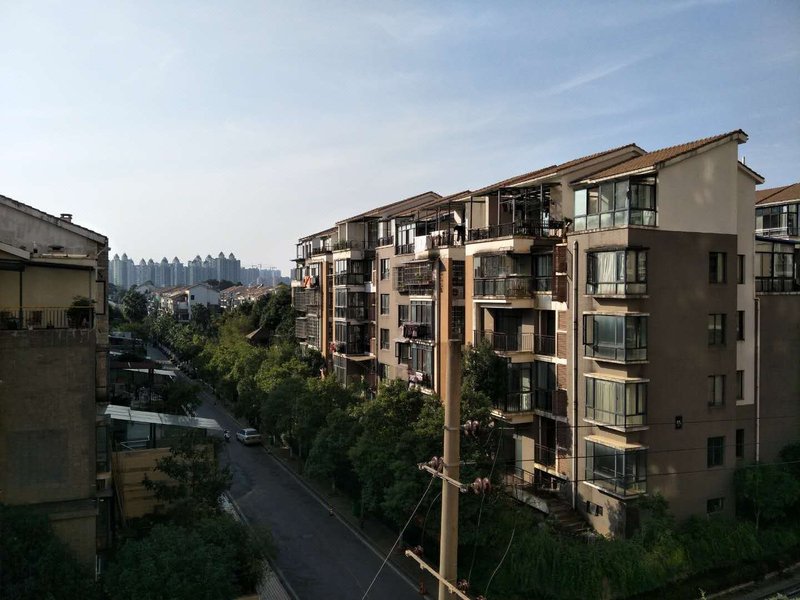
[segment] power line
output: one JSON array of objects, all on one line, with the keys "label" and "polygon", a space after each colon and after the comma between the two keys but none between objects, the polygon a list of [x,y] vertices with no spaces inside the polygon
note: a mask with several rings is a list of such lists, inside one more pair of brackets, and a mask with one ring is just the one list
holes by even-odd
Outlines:
[{"label": "power line", "polygon": [[370,591],[382,570],[395,548],[400,541],[405,531],[411,522],[419,507],[422,503],[430,488],[433,482],[436,478],[432,476],[429,483],[400,533],[384,559],[369,586],[362,597],[362,600],[366,599]]},{"label": "power line", "polygon": [[[747,423],[755,419],[755,417],[749,417],[745,418],[704,419],[698,420],[682,420],[682,425],[693,424],[733,422]],[[549,418],[555,422],[563,424],[570,429],[579,428],[612,427],[625,427],[602,422],[583,424],[568,424],[551,417],[542,417]],[[640,424],[632,424],[628,426],[637,428],[641,427],[662,426],[675,426],[675,420],[663,422],[647,422]],[[800,419],[800,415],[771,415],[758,417],[762,421],[769,419]],[[496,419],[498,417],[491,417]]]}]

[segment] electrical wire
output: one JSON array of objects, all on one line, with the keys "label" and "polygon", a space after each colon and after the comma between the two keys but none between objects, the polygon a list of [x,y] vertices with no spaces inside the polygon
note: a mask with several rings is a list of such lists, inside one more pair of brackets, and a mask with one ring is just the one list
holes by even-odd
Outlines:
[{"label": "electrical wire", "polygon": [[420,542],[420,546],[424,546],[425,538],[425,533],[427,521],[431,510],[437,501],[441,497],[442,493],[441,490],[428,507],[421,531]]},{"label": "electrical wire", "polygon": [[392,546],[387,554],[378,570],[361,599],[365,600],[385,565],[388,561],[395,548],[402,538],[405,531],[411,522],[416,512],[426,496],[437,476],[432,475],[429,483],[415,507],[406,523]]},{"label": "electrical wire", "polygon": [[[737,422],[747,423],[755,419],[754,417],[744,418],[737,418],[708,419],[690,420],[683,420],[682,425],[710,423]],[[624,427],[622,426],[616,426],[599,422],[584,424],[568,424],[555,419],[551,419],[561,424],[570,429],[605,427]],[[631,425],[631,427],[674,426],[675,420],[663,422],[648,422],[637,425]],[[758,417],[762,421],[772,419],[800,419],[800,414],[794,415],[771,415]],[[550,417],[541,417],[545,419]],[[711,407],[714,408],[722,408],[720,407]]]},{"label": "electrical wire", "polygon": [[515,514],[514,524],[510,538],[506,549],[497,566],[494,570],[487,583],[484,591],[484,595],[488,598],[488,591],[494,577],[499,570],[503,563],[509,551],[513,541],[515,534],[519,512],[518,510]]},{"label": "electrical wire", "polygon": [[[482,487],[481,499],[476,527],[472,558],[469,570],[467,577],[467,581],[471,581],[471,575],[475,563],[477,550],[478,536],[480,529],[483,507],[486,495],[486,489]],[[491,483],[492,478],[503,443],[504,436],[500,436],[491,469],[488,478]],[[490,431],[490,437],[492,434]]]}]

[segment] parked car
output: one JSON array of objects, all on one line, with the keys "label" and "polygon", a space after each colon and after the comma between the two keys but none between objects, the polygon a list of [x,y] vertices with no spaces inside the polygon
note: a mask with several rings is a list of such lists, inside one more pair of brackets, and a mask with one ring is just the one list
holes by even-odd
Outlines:
[{"label": "parked car", "polygon": [[256,430],[252,428],[246,428],[236,432],[236,437],[239,442],[245,445],[258,444],[261,442],[261,434]]}]

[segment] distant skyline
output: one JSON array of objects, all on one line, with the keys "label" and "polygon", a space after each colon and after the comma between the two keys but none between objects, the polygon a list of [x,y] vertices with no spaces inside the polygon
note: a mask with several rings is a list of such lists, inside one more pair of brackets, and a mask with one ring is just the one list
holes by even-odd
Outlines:
[{"label": "distant skyline", "polygon": [[10,1],[0,3],[0,132],[0,193],[53,214],[72,212],[75,222],[109,236],[112,254],[187,259],[200,247],[226,248],[248,265],[261,263],[287,272],[297,238],[364,210],[430,190],[445,194],[478,187],[533,169],[632,142],[651,150],[741,128],[751,137],[740,152],[771,188],[800,180],[800,1],[679,0],[672,2],[344,2],[91,2],[51,3]]}]

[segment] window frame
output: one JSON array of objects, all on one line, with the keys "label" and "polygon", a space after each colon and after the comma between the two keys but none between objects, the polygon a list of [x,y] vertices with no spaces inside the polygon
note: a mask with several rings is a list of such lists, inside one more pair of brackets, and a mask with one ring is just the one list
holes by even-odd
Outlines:
[{"label": "window frame", "polygon": [[709,278],[708,280],[710,284],[723,284],[727,283],[727,252],[711,251],[708,256],[709,266]]},{"label": "window frame", "polygon": [[[613,295],[643,295],[647,293],[647,275],[648,265],[647,250],[638,248],[626,248],[617,250],[591,250],[587,252],[586,281],[586,294],[594,296]],[[600,281],[601,263],[602,259],[601,255],[613,255],[613,281]],[[607,286],[614,286],[609,290]]]},{"label": "window frame", "polygon": [[[647,488],[647,450],[643,448],[627,450],[612,447],[590,440],[585,440],[585,481],[617,495],[626,496],[645,493]],[[597,465],[599,459],[605,464]],[[609,462],[614,463],[609,471]],[[598,448],[603,449],[601,453],[596,452]],[[602,474],[603,470],[608,474]]]},{"label": "window frame", "polygon": [[724,465],[725,436],[714,436],[707,438],[707,468],[723,467]]},{"label": "window frame", "polygon": [[[646,425],[647,403],[647,381],[638,381],[630,382],[594,377],[584,376],[585,382],[584,388],[585,392],[584,415],[586,419],[616,427],[637,427]],[[599,389],[606,385],[615,387],[610,399],[613,404],[613,410],[607,410],[598,406],[598,399],[602,399],[603,394]],[[628,392],[633,389],[633,403]]]},{"label": "window frame", "polygon": [[390,294],[380,294],[379,303],[380,301],[380,315],[390,315]]},{"label": "window frame", "polygon": [[708,336],[708,346],[726,346],[726,313],[709,313],[708,316],[707,330]]},{"label": "window frame", "polygon": [[735,455],[736,459],[744,459],[745,434],[745,428],[737,428],[735,435]]},{"label": "window frame", "polygon": [[725,405],[725,374],[714,374],[708,376],[707,397],[708,407],[721,407]]},{"label": "window frame", "polygon": [[736,341],[743,341],[745,338],[745,322],[746,318],[745,315],[745,311],[741,310],[737,310],[737,320]]},{"label": "window frame", "polygon": [[[590,313],[583,315],[583,336],[584,356],[600,360],[608,360],[618,362],[646,361],[648,344],[648,315],[620,313],[619,315]],[[613,323],[614,340],[610,342],[606,340],[598,340],[603,319],[622,320],[621,327],[619,323]],[[605,329],[607,334],[611,325],[606,324]]]},{"label": "window frame", "polygon": [[380,346],[379,346],[381,350],[388,350],[390,347],[389,337],[390,333],[388,328],[379,328],[379,342]]},{"label": "window frame", "polygon": [[745,256],[744,254],[737,254],[737,284],[745,284],[745,279],[746,267]]},{"label": "window frame", "polygon": [[389,279],[391,275],[391,271],[390,260],[389,258],[381,258],[379,266],[380,268],[380,280],[385,280]]}]

